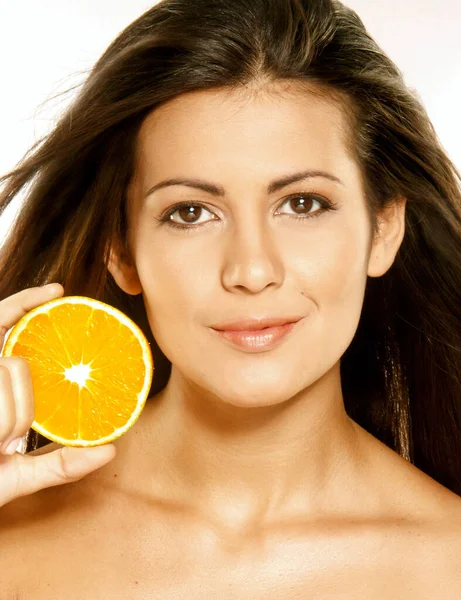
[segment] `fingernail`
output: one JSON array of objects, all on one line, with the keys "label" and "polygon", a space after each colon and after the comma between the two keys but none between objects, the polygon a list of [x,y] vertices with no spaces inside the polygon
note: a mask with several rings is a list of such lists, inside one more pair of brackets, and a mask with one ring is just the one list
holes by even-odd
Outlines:
[{"label": "fingernail", "polygon": [[6,448],[4,452],[6,453],[4,454],[12,455],[16,452],[18,448],[22,438],[17,438],[13,440],[12,440]]}]

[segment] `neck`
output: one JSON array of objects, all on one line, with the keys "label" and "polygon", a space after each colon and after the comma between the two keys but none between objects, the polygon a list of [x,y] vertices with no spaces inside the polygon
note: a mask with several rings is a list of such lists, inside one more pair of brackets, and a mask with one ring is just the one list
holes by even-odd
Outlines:
[{"label": "neck", "polygon": [[239,407],[224,402],[186,384],[173,370],[167,387],[147,403],[141,442],[143,458],[139,457],[139,438],[125,436],[132,444],[144,481],[150,481],[149,474],[160,483],[159,490],[174,489],[175,498],[235,531],[243,530],[299,514],[315,517],[321,513],[338,511],[356,503],[354,486],[363,459],[359,442],[359,428],[346,414],[341,390],[339,365],[312,386],[292,398],[276,405],[260,407]]}]

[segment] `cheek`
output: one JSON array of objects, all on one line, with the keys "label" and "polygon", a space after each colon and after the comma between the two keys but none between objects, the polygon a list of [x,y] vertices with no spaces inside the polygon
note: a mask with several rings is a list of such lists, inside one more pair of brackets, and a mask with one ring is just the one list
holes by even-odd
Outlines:
[{"label": "cheek", "polygon": [[343,223],[335,231],[334,227],[328,236],[323,235],[309,250],[308,254],[298,269],[298,287],[306,298],[314,304],[318,331],[325,343],[323,348],[331,348],[337,355],[338,359],[350,344],[357,328],[362,308],[367,277],[368,247],[369,240],[367,227],[357,222],[349,225]]},{"label": "cheek", "polygon": [[320,297],[328,304],[340,305],[353,301],[355,296],[361,293],[361,288],[366,276],[366,266],[367,262],[366,247],[358,235],[354,236],[351,231],[351,235],[340,234],[327,243],[309,263],[309,275],[306,281],[315,283],[314,296],[317,291]]},{"label": "cheek", "polygon": [[187,336],[187,328],[197,322],[207,324],[206,315],[210,321],[213,317],[210,309],[213,305],[213,293],[216,294],[216,265],[205,264],[210,258],[210,252],[199,252],[190,242],[170,239],[168,244],[162,243],[159,235],[159,243],[152,241],[153,236],[149,234],[144,245],[139,244],[135,260],[143,291],[147,314],[152,331],[159,345],[173,345],[177,348]]}]

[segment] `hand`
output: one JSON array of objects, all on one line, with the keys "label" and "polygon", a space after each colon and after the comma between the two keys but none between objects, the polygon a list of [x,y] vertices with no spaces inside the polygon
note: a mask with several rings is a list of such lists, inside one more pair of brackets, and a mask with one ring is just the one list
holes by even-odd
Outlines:
[{"label": "hand", "polygon": [[[44,488],[76,481],[106,464],[116,456],[116,447],[112,444],[87,448],[63,447],[48,453],[36,456],[24,455],[16,452],[22,437],[26,434],[34,420],[34,401],[32,380],[28,362],[22,357],[0,357],[0,507],[21,496],[30,494]],[[0,350],[3,346],[5,335],[25,314],[34,308],[64,294],[64,289],[60,284],[54,283],[49,286],[28,288],[8,297],[0,302]]]}]

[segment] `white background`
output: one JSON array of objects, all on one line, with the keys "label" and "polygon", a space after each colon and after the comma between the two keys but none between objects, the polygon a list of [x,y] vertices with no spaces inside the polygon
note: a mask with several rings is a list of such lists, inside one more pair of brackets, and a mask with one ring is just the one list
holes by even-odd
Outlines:
[{"label": "white background", "polygon": [[[118,33],[156,2],[152,0],[78,0],[69,3],[58,0],[0,0],[0,174],[4,174],[16,164],[32,143],[52,127],[54,118],[71,99],[72,95],[42,104],[49,98],[79,82]],[[459,107],[461,103],[461,0],[345,0],[346,4],[356,10],[373,37],[404,72],[408,85],[417,91],[425,106],[443,144],[457,167],[461,169],[461,128],[459,120]],[[20,203],[19,197],[0,218],[0,245]]]}]

